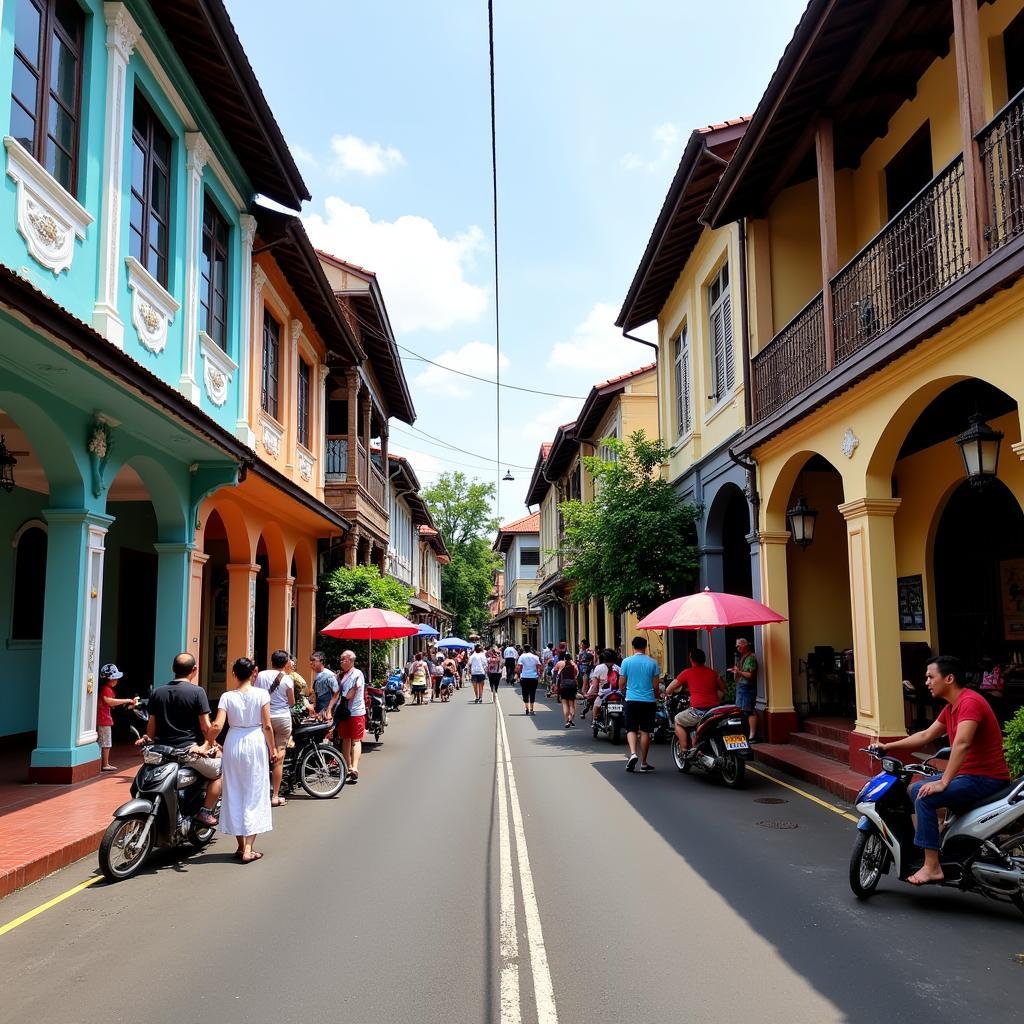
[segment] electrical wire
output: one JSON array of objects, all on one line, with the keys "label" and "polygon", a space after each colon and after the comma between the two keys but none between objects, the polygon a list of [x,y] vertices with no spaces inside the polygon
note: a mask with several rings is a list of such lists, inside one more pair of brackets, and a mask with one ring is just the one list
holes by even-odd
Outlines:
[{"label": "electrical wire", "polygon": [[496,373],[495,377],[496,457],[497,468],[496,481],[496,516],[500,522],[500,494],[501,482],[500,471],[501,437],[500,334],[498,229],[498,196],[497,173],[494,34],[493,0],[488,0],[489,77],[490,93],[490,118],[491,140],[493,232],[494,258],[494,280]]},{"label": "electrical wire", "polygon": [[[498,460],[461,448],[418,429],[413,427],[400,427],[393,424],[390,429],[407,434],[417,440],[428,440],[433,443],[456,452],[467,455],[489,463],[497,463]],[[508,464],[510,468],[521,469],[532,472],[534,467],[530,467],[517,464]]]}]

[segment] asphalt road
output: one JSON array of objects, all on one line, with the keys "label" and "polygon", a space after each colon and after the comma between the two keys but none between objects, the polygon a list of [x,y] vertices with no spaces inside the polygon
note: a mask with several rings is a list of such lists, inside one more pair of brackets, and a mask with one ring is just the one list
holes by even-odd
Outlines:
[{"label": "asphalt road", "polygon": [[[275,814],[275,830],[263,839],[264,860],[246,867],[232,860],[233,840],[222,838],[199,856],[162,855],[134,881],[92,886],[0,937],[0,1020],[69,1024],[206,1021],[343,1021],[349,1024],[603,1024],[607,1022],[823,1022],[919,1019],[931,1022],[1022,1019],[1024,920],[1015,909],[949,891],[916,892],[885,879],[872,902],[857,903],[845,879],[854,826],[837,815],[763,778],[750,777],[747,790],[731,793],[703,775],[681,777],[672,769],[667,747],[655,748],[653,775],[625,774],[622,748],[591,737],[589,729],[564,730],[553,707],[526,718],[514,690],[501,687],[507,748],[491,705],[473,706],[464,688],[450,704],[405,709],[393,718],[382,747],[364,755],[360,783],[329,803],[296,798]],[[0,902],[0,926],[88,878],[96,862],[88,859]]]}]

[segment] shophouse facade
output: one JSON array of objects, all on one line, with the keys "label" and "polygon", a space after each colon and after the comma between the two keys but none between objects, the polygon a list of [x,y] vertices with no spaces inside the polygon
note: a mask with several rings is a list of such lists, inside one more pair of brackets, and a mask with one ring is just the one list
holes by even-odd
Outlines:
[{"label": "shophouse facade", "polygon": [[[872,5],[812,1],[714,192],[705,217],[718,232],[742,220],[747,245],[751,425],[733,450],[758,462],[761,597],[788,620],[764,630],[767,734],[786,741],[808,714],[823,710],[849,716],[849,764],[866,769],[858,750],[873,739],[902,735],[910,723],[935,713],[920,688],[928,653],[957,653],[976,671],[986,658],[1005,667],[1005,696],[992,698],[1003,716],[1020,704],[1021,624],[1016,592],[1024,551],[1021,326],[1024,321],[1024,196],[1021,192],[1024,110],[1024,4],[1011,0]],[[984,474],[974,464],[981,448]]]},{"label": "shophouse facade", "polygon": [[249,211],[257,192],[297,210],[308,194],[220,2],[59,4],[54,0],[14,0],[0,11],[0,75],[11,85],[5,130],[4,230],[0,235],[0,429],[12,458],[0,497],[0,575],[11,583],[0,593],[0,662],[6,679],[17,680],[0,712],[0,735],[27,738],[33,779],[70,782],[95,773],[98,669],[105,660],[123,663],[127,693],[165,680],[174,654],[188,646],[187,618],[195,524],[203,500],[219,487],[235,484],[241,467],[276,483],[277,473],[256,463],[242,400],[255,220]]},{"label": "shophouse facade", "polygon": [[540,513],[533,513],[500,527],[492,549],[504,559],[501,574],[502,593],[499,598],[501,607],[489,625],[495,642],[501,644],[530,644],[536,649],[540,641],[538,615],[530,607],[530,601],[537,584],[537,575],[541,557],[540,544]]},{"label": "shophouse facade", "polygon": [[[748,119],[742,118],[695,130],[691,134],[616,323],[626,333],[654,320],[658,329],[658,434],[669,449],[666,474],[682,498],[697,507],[698,587],[759,597],[759,546],[749,470],[731,452],[750,419],[742,334],[742,272],[746,259],[744,239],[736,223],[710,230],[700,218],[727,162],[742,137]],[[754,630],[720,630],[711,637],[715,665],[729,665],[734,642],[741,634],[758,643]],[[689,632],[670,633],[670,665],[676,672],[685,666],[688,645],[708,642]]]}]

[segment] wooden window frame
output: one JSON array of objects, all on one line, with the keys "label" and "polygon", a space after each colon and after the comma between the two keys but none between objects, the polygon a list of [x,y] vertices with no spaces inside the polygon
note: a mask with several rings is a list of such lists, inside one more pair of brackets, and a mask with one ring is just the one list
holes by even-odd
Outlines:
[{"label": "wooden window frame", "polygon": [[687,325],[684,323],[674,341],[673,364],[673,373],[676,403],[677,437],[687,436],[693,430],[692,401],[692,360]]},{"label": "wooden window frame", "polygon": [[[280,399],[281,337],[281,325],[266,306],[264,307],[262,342],[261,391],[261,409],[279,423]],[[272,346],[274,351],[274,373],[270,372],[268,353]],[[269,386],[273,380],[273,393]]]},{"label": "wooden window frame", "polygon": [[[708,397],[714,406],[725,400],[734,392],[736,385],[736,375],[731,304],[731,285],[727,259],[718,270],[707,286],[710,360],[714,392]],[[719,289],[719,295],[712,296],[716,285]],[[721,340],[719,344],[719,329]]]},{"label": "wooden window frame", "polygon": [[[130,195],[138,199],[142,206],[142,226],[137,228],[132,219],[132,206],[129,207],[129,232],[136,231],[141,239],[141,264],[162,287],[167,288],[170,270],[170,244],[171,230],[170,217],[173,138],[153,108],[137,88],[133,99],[132,146],[138,144],[144,155],[144,194],[140,195],[136,190],[133,181],[130,187]],[[154,211],[153,170],[162,170],[166,182],[164,200],[167,213],[166,220],[162,220]],[[153,217],[162,222],[166,229],[165,245],[162,250],[153,245],[150,235],[150,224]],[[165,165],[156,155],[154,141],[158,131],[165,136],[168,144],[169,160]],[[135,123],[136,116],[140,103],[146,112],[146,130],[144,136],[139,132]],[[151,248],[163,263],[163,274],[154,271],[148,263]]]},{"label": "wooden window frame", "polygon": [[[311,366],[300,354],[298,358],[298,365],[296,369],[296,425],[298,442],[309,451],[311,438],[310,423],[310,404],[312,372]],[[305,378],[302,376],[305,370]],[[303,387],[305,383],[305,392]]]},{"label": "wooden window frame", "polygon": [[[202,255],[206,258],[210,271],[208,279],[203,281],[202,267],[200,270],[200,299],[203,322],[202,328],[213,341],[224,351],[228,351],[228,329],[231,263],[231,224],[221,211],[209,190],[204,190],[203,197],[202,232]],[[225,273],[223,296],[223,321],[216,320],[215,303],[218,293],[215,277],[216,255],[223,254]],[[222,244],[215,229],[223,224],[225,237]],[[218,337],[218,323],[220,328]]]}]

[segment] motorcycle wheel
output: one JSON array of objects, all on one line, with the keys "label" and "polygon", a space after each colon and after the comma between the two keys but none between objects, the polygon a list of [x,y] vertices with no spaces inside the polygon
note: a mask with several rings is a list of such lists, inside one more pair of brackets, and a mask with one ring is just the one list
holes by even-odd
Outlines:
[{"label": "motorcycle wheel", "polygon": [[673,761],[677,769],[681,773],[688,773],[691,768],[691,764],[689,760],[685,758],[679,744],[678,738],[674,736],[671,744]]},{"label": "motorcycle wheel", "polygon": [[297,769],[299,782],[309,796],[319,799],[326,799],[336,796],[344,786],[347,778],[347,766],[341,753],[329,743],[320,743],[308,747],[301,756]]},{"label": "motorcycle wheel", "polygon": [[721,768],[722,781],[730,788],[740,788],[744,784],[745,776],[745,762],[735,754],[726,754],[722,761]]},{"label": "motorcycle wheel", "polygon": [[610,740],[613,745],[618,745],[621,741],[622,726],[618,719],[611,721],[608,734]]},{"label": "motorcycle wheel", "polygon": [[866,899],[873,894],[887,865],[889,853],[881,837],[873,827],[870,831],[858,831],[857,839],[851,856],[849,874],[849,882],[854,895],[859,899]]},{"label": "motorcycle wheel", "polygon": [[136,841],[145,828],[148,818],[147,814],[139,813],[126,818],[116,819],[110,823],[101,841],[98,858],[100,870],[107,879],[113,882],[131,878],[139,871],[151,852],[153,843],[153,834],[151,829],[142,845],[134,849],[127,848],[132,842]]},{"label": "motorcycle wheel", "polygon": [[216,829],[212,827],[201,827],[197,828],[193,826],[189,832],[189,840],[193,845],[199,849],[203,849],[209,845],[214,839],[216,835]]}]

